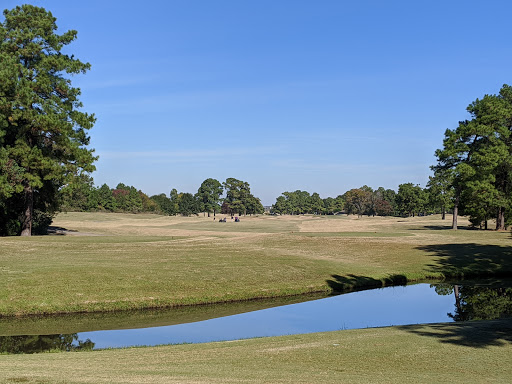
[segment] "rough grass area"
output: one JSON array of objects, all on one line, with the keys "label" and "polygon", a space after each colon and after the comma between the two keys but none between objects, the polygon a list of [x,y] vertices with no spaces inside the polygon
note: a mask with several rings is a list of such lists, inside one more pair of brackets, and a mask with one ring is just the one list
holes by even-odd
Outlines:
[{"label": "rough grass area", "polygon": [[25,238],[0,238],[0,316],[69,312],[122,310],[208,303],[290,295],[322,291],[339,290],[455,275],[510,275],[512,271],[512,245],[510,233],[461,229],[457,232],[447,229],[450,223],[435,216],[415,218],[363,218],[340,216],[320,217],[316,216],[242,217],[241,222],[220,223],[208,217],[167,217],[163,216],[95,213],[69,213],[59,215],[54,222],[55,230],[60,235]]},{"label": "rough grass area", "polygon": [[52,353],[33,355],[8,355],[0,357],[0,381],[4,383],[243,383],[441,383],[509,383],[512,376],[512,320],[499,320],[484,322],[423,325],[355,330],[194,345],[181,345],[92,352]]}]

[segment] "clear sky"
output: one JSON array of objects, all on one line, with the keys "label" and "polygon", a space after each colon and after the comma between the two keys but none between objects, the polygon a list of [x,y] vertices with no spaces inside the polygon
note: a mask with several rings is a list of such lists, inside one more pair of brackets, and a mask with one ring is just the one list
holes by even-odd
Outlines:
[{"label": "clear sky", "polygon": [[[363,185],[396,189],[400,183],[411,182],[426,186],[435,149],[442,146],[444,131],[469,117],[465,109],[474,99],[497,92],[504,83],[511,84],[512,49],[509,29],[512,1],[447,1],[239,0],[33,0],[29,3],[47,8],[56,17],[60,32],[76,28],[79,38],[66,49],[93,66],[87,74],[73,77],[73,84],[81,88],[84,111],[96,113],[97,123],[91,131],[91,145],[100,157],[93,175],[96,184],[114,187],[120,182],[137,187],[148,194],[167,193],[173,188],[194,193],[204,179],[211,177],[223,181],[230,176],[249,182],[254,195],[261,198],[264,205],[271,205],[282,192],[299,189],[333,197]],[[0,0],[1,7],[9,9],[29,1]]]}]

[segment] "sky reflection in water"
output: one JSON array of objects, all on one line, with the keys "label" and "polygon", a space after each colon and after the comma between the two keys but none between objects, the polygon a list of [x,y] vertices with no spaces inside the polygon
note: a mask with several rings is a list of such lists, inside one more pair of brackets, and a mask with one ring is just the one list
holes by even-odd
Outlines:
[{"label": "sky reflection in water", "polygon": [[96,349],[103,348],[182,343],[196,343],[247,338],[318,332],[373,327],[426,323],[447,322],[453,321],[446,313],[454,312],[455,300],[453,295],[440,296],[427,283],[407,286],[391,287],[357,292],[301,303],[289,305],[191,323],[160,327],[126,330],[83,332],[78,334],[80,339],[91,339],[95,344]]}]

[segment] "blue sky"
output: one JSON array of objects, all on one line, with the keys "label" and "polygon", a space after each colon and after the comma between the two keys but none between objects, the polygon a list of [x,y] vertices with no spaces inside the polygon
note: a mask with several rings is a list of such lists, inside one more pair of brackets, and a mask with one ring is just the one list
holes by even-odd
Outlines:
[{"label": "blue sky", "polygon": [[[195,192],[203,180],[210,177],[223,181],[230,176],[250,182],[252,192],[268,206],[284,191],[305,190],[332,197],[363,185],[396,189],[400,183],[411,182],[426,186],[435,149],[441,147],[444,131],[469,117],[465,110],[469,103],[485,94],[496,94],[504,83],[511,84],[509,16],[512,10],[510,1],[447,1],[237,0],[185,0],[109,1],[33,0],[29,3],[47,8],[56,17],[60,30],[77,29],[79,38],[66,49],[93,66],[87,74],[75,77],[72,82],[81,88],[84,111],[96,113],[97,123],[91,131],[91,145],[100,157],[93,175],[96,185],[106,183],[114,187],[120,182],[137,187],[150,195],[172,190]],[[2,9],[18,6],[24,1],[1,0]]]}]

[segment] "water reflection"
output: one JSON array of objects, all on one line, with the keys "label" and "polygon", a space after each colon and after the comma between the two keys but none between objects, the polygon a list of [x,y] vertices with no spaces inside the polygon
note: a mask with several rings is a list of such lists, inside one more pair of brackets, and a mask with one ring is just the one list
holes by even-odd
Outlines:
[{"label": "water reflection", "polygon": [[[66,351],[79,351],[97,348],[111,348],[133,346],[184,343],[193,343],[329,331],[347,329],[476,320],[489,320],[512,316],[512,285],[509,281],[505,286],[475,285],[463,282],[459,284],[423,284],[375,289],[297,303],[297,298],[284,300],[277,306],[277,302],[269,303],[264,310],[262,302],[253,302],[214,306],[185,308],[164,311],[118,314],[119,318],[111,318],[106,314],[93,314],[78,318],[66,317],[11,319],[0,319],[0,334],[9,336],[0,336],[0,353],[31,353],[55,350]],[[23,334],[42,332],[51,334],[46,336],[23,336]]]},{"label": "water reflection", "polygon": [[460,285],[438,284],[433,286],[437,294],[442,295],[454,295],[454,299],[455,309],[453,313],[448,313],[449,317],[456,321],[485,320],[493,320],[512,316],[512,288],[498,287],[492,287],[465,285]]},{"label": "water reflection", "polygon": [[8,336],[0,337],[0,353],[15,354],[28,354],[55,351],[63,351],[67,352],[92,350],[96,344],[89,339],[84,340],[86,341],[79,340],[78,333],[72,334],[38,335]]}]

